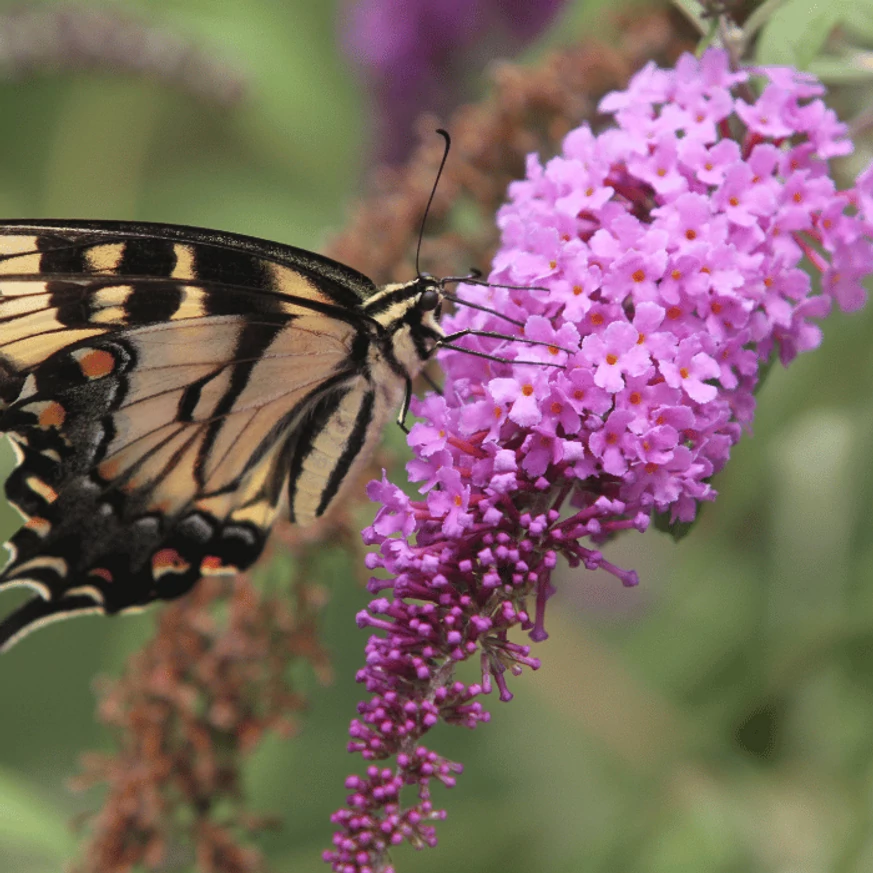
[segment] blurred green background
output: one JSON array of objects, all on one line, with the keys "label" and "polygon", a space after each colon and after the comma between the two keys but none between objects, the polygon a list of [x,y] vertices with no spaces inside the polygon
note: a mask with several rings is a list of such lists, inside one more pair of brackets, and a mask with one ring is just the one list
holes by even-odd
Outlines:
[{"label": "blurred green background", "polygon": [[[805,873],[873,870],[873,348],[873,312],[830,318],[821,349],[798,360],[788,373],[776,367],[760,394],[754,437],[744,439],[717,483],[721,496],[679,546],[657,534],[629,536],[606,550],[613,561],[640,571],[641,587],[630,591],[597,574],[564,571],[549,611],[550,640],[536,648],[543,669],[510,682],[517,699],[507,705],[491,700],[492,723],[473,732],[441,727],[430,745],[467,768],[454,791],[435,790],[435,804],[449,809],[435,851],[397,850],[397,870],[608,873]],[[288,0],[144,1],[111,4],[196,46],[217,68],[245,84],[241,97],[227,104],[144,76],[62,72],[0,79],[0,213],[8,217],[138,218],[223,228],[315,248],[340,226],[361,180],[370,146],[365,93],[336,45],[337,5]],[[50,626],[0,658],[0,871],[55,873],[77,850],[68,820],[99,802],[99,792],[81,798],[66,791],[81,751],[110,746],[94,719],[93,678],[114,672],[148,635],[154,617],[90,618]],[[367,599],[340,558],[332,558],[323,638],[333,658],[336,680],[328,689],[314,686],[301,736],[291,742],[268,738],[246,769],[252,810],[281,815],[283,828],[260,839],[274,871],[318,871],[332,832],[329,816],[344,800],[343,780],[360,762],[345,753],[346,731],[361,691],[353,681],[366,638],[353,621]],[[596,4],[578,2],[546,39],[603,29]],[[0,536],[15,530],[15,516],[3,507]],[[12,592],[1,599],[4,613],[21,597]],[[8,470],[12,455],[3,444],[0,466]],[[0,15],[20,6],[1,2]],[[403,451],[399,433],[387,435]]]}]

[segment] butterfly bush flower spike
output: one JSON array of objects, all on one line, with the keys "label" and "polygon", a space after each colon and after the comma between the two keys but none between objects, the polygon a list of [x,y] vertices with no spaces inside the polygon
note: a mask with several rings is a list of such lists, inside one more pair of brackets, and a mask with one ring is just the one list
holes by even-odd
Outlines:
[{"label": "butterfly bush flower spike", "polygon": [[[489,719],[478,698],[492,691],[509,701],[509,676],[540,665],[528,645],[511,640],[522,630],[534,642],[546,638],[545,613],[557,561],[610,572],[625,585],[636,585],[637,575],[609,563],[596,547],[621,529],[645,530],[655,514],[673,523],[693,521],[700,503],[717,496],[711,482],[753,416],[760,369],[776,353],[784,364],[820,343],[819,321],[835,303],[846,311],[864,304],[863,278],[873,270],[873,169],[861,175],[854,190],[840,191],[825,160],[851,151],[845,129],[820,99],[824,89],[813,77],[788,68],[732,69],[723,50],[709,49],[700,60],[686,54],[672,71],[646,66],[623,92],[607,95],[600,107],[616,124],[597,136],[585,125],[567,135],[562,153],[544,165],[531,155],[525,179],[510,185],[509,201],[497,215],[503,238],[490,281],[529,289],[465,286],[458,293],[496,314],[460,307],[445,328],[523,333],[502,315],[522,324],[524,338],[545,341],[544,347],[468,336],[468,348],[505,359],[505,363],[444,349],[445,398],[427,397],[414,410],[424,419],[410,432],[410,478],[421,483],[421,495],[413,500],[386,480],[370,485],[370,496],[383,504],[364,537],[379,550],[370,554],[372,600],[357,622],[372,631],[359,679],[370,696],[352,725],[350,748],[371,764],[365,776],[350,778],[348,805],[333,816],[338,832],[326,859],[338,873],[389,871],[391,846],[406,840],[419,847],[435,843],[430,784],[453,785],[460,768],[422,745],[423,736],[439,721],[473,727]],[[481,663],[481,681],[469,685],[453,679],[453,666],[471,657]]]}]

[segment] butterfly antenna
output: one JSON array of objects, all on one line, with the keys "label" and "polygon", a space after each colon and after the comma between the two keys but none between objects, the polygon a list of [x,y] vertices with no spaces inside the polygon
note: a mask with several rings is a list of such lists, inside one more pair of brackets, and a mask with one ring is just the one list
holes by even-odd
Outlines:
[{"label": "butterfly antenna", "polygon": [[415,267],[417,276],[421,277],[420,264],[420,254],[422,243],[423,235],[429,213],[449,152],[451,145],[451,139],[449,133],[445,130],[440,128],[435,131],[446,140],[443,154],[427,203],[422,219],[416,251]]},{"label": "butterfly antenna", "polygon": [[504,320],[518,327],[524,327],[524,323],[503,314],[492,308],[465,300],[454,295],[444,292],[443,297],[448,301],[485,313]]},{"label": "butterfly antenna", "polygon": [[487,281],[481,278],[482,274],[480,270],[474,269],[466,276],[447,277],[442,280],[443,283],[461,283],[492,288],[501,288],[513,290],[543,291],[549,292],[548,288],[544,286],[508,284],[498,283]]}]

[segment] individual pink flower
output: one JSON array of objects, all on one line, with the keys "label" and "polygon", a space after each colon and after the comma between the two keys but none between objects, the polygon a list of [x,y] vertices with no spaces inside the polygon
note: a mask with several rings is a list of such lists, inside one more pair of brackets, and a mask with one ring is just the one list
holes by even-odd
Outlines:
[{"label": "individual pink flower", "polygon": [[585,363],[594,370],[594,383],[612,394],[624,388],[624,375],[638,376],[650,366],[649,356],[645,348],[638,344],[639,332],[630,324],[620,321],[609,324],[602,334],[591,334],[583,339],[581,352],[574,363]]}]

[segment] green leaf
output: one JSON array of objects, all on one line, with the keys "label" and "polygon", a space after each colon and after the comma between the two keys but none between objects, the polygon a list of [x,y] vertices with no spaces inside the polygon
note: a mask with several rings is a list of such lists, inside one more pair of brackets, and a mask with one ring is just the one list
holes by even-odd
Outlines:
[{"label": "green leaf", "polygon": [[832,30],[844,20],[847,12],[844,0],[834,0],[825,4],[817,0],[789,0],[776,10],[762,30],[756,49],[756,59],[757,63],[788,65],[805,70],[818,55]]}]

